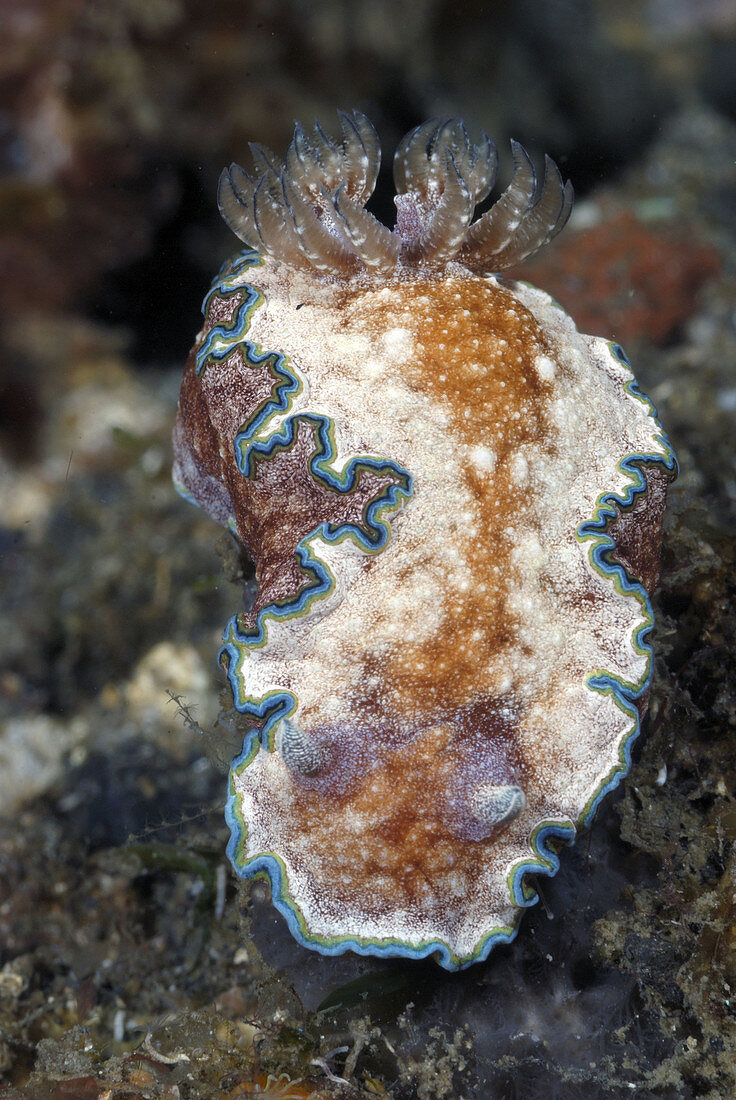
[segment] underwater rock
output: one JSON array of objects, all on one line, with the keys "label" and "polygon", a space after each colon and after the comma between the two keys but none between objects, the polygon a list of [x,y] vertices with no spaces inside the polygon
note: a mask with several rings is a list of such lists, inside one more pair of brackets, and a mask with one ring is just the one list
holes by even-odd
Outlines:
[{"label": "underwater rock", "polygon": [[175,480],[179,490],[236,532],[256,566],[259,587],[254,607],[231,618],[221,656],[237,708],[255,721],[229,776],[230,859],[241,876],[269,876],[275,902],[298,940],[321,951],[435,957],[446,968],[464,967],[515,935],[522,909],[537,900],[526,876],[557,871],[559,852],[628,769],[631,743],[638,731],[651,671],[649,594],[656,583],[665,495],[676,461],[649,402],[640,394],[621,348],[578,332],[572,320],[541,290],[491,274],[518,263],[561,231],[573,196],[548,158],[541,187],[522,147],[514,143],[515,177],[496,203],[474,223],[474,210],[494,186],[496,150],[486,136],[476,148],[458,120],[431,120],[403,139],[395,159],[398,219],[393,233],[364,209],[379,170],[379,142],[366,118],[341,113],[342,143],[298,127],[283,166],[265,147],[253,146],[253,174],[233,165],[220,178],[219,209],[248,248],[224,267],[204,303],[205,322],[184,372],[175,437]]}]

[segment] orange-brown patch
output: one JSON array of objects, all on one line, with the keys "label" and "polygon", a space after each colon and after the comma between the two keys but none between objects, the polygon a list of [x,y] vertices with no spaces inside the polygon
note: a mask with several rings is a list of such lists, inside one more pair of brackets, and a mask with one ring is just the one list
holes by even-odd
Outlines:
[{"label": "orange-brown patch", "polygon": [[[510,462],[523,444],[543,445],[549,427],[544,402],[550,386],[541,380],[535,366],[536,357],[550,354],[548,342],[533,315],[510,292],[483,278],[457,278],[436,282],[404,282],[391,286],[391,296],[372,293],[358,295],[352,307],[347,307],[347,325],[356,317],[377,337],[399,327],[412,332],[416,346],[401,370],[405,383],[443,405],[450,423],[450,437],[462,455],[463,487],[473,500],[471,517],[458,521],[456,546],[474,580],[473,587],[463,591],[449,585],[441,628],[431,639],[415,642],[406,638],[385,665],[384,678],[406,701],[419,699],[428,710],[467,703],[478,686],[479,665],[512,643],[516,624],[507,606],[507,592],[515,574],[509,560],[515,535],[509,529],[535,508],[523,486],[516,485],[510,471]],[[496,467],[490,472],[479,467],[472,451],[479,444],[491,449]]]}]

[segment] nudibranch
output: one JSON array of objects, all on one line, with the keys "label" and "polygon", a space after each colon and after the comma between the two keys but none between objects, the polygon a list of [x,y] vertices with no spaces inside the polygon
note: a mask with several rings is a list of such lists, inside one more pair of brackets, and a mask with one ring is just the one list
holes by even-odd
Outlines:
[{"label": "nudibranch", "polygon": [[380,144],[366,117],[341,112],[342,139],[298,126],[284,162],[256,144],[250,173],[234,164],[222,173],[218,198],[224,220],[247,247],[220,272],[204,303],[204,324],[186,367],[175,434],[175,481],[182,492],[235,532],[257,568],[258,596],[227,625],[221,657],[237,708],[253,722],[229,779],[230,858],[239,875],[269,877],[274,901],[299,941],[326,954],[432,955],[447,969],[463,968],[514,936],[522,911],[537,899],[529,876],[556,872],[559,852],[625,773],[645,705],[651,667],[649,595],[656,581],[666,488],[676,469],[673,452],[620,347],[581,333],[547,293],[497,275],[551,240],[568,219],[573,193],[549,158],[541,185],[523,147],[513,142],[514,178],[492,206],[472,220],[494,185],[497,155],[487,136],[474,146],[458,119],[432,119],[403,138],[394,161],[397,221],[392,232],[365,209],[379,170]]}]

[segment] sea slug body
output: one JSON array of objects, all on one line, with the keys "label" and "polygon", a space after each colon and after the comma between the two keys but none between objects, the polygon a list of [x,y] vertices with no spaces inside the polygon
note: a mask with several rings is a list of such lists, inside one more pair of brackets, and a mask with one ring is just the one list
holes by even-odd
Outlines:
[{"label": "sea slug body", "polygon": [[572,320],[542,291],[497,275],[551,239],[567,220],[573,195],[549,159],[541,188],[522,146],[514,144],[515,178],[488,212],[472,222],[475,207],[494,187],[496,152],[487,137],[474,147],[458,120],[434,119],[407,135],[396,154],[397,226],[392,232],[366,212],[380,157],[376,134],[363,115],[341,113],[342,142],[298,126],[284,166],[262,146],[253,146],[254,173],[232,166],[222,174],[219,197],[222,214],[247,247],[218,276],[204,305],[205,322],[185,371],[175,436],[175,480],[182,492],[235,531],[257,566],[258,593],[253,610],[235,615],[226,628],[221,658],[238,709],[254,719],[241,753],[232,763],[227,811],[232,864],[242,876],[265,875],[295,937],[320,951],[434,957],[448,969],[465,967],[515,935],[522,910],[536,900],[528,875],[556,872],[559,847],[591,818],[600,800],[625,774],[645,703],[651,668],[649,598],[656,579],[666,490],[676,458],[620,347],[578,332]]}]

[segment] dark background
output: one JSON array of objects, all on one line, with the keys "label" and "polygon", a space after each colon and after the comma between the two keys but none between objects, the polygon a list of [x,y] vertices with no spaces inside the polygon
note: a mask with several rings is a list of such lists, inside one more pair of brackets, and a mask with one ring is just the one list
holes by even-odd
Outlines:
[{"label": "dark background", "polygon": [[502,172],[508,171],[508,137],[522,141],[538,159],[548,151],[573,180],[579,196],[604,183],[610,186],[642,158],[670,119],[688,105],[704,104],[732,120],[736,111],[736,64],[732,15],[729,3],[627,0],[614,6],[593,0],[500,0],[485,4],[456,0],[419,0],[415,3],[273,0],[164,0],[107,2],[74,0],[9,0],[3,6],[3,40],[0,49],[0,215],[2,222],[0,305],[9,323],[10,359],[25,318],[33,312],[82,317],[129,330],[136,362],[178,362],[188,349],[202,291],[232,245],[213,202],[218,174],[226,162],[247,160],[247,142],[255,139],[283,152],[296,119],[335,127],[335,107],[359,108],[375,123],[386,152],[375,208],[391,222],[390,158],[400,136],[416,123],[436,114],[459,115],[477,136],[483,127],[500,145]]}]

